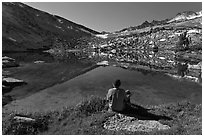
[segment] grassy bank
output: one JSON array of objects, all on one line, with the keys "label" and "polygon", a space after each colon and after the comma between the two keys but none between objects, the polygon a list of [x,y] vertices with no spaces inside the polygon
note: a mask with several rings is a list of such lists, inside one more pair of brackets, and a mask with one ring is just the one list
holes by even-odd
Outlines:
[{"label": "grassy bank", "polygon": [[[166,116],[171,118],[171,120],[158,120],[162,123],[167,125],[171,127],[170,129],[161,131],[143,132],[131,132],[123,130],[124,131],[114,131],[108,130],[103,128],[103,124],[107,119],[116,114],[113,112],[108,112],[107,109],[106,102],[104,99],[97,97],[91,97],[84,100],[76,106],[70,107],[66,107],[59,111],[53,111],[41,113],[18,113],[14,112],[7,114],[5,111],[2,118],[3,122],[2,130],[3,128],[3,134],[49,134],[90,134],[88,135],[97,134],[106,134],[110,135],[121,134],[149,134],[153,135],[162,134],[169,134],[173,135],[178,134],[202,134],[202,106],[197,104],[193,104],[187,101],[185,101],[174,103],[156,106],[143,106],[144,108],[148,108],[149,112],[156,115],[161,115]],[[36,120],[30,123],[24,122],[18,122],[12,118],[17,115],[27,116]]]}]

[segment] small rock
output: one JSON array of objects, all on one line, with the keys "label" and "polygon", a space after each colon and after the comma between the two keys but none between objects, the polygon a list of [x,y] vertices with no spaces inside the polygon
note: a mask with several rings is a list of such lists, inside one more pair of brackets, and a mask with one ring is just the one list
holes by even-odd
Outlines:
[{"label": "small rock", "polygon": [[128,67],[127,65],[122,65],[121,67],[125,69],[129,68]]},{"label": "small rock", "polygon": [[185,111],[180,111],[178,115],[179,116],[183,116],[184,112]]},{"label": "small rock", "polygon": [[2,78],[2,85],[10,87],[8,88],[11,89],[16,86],[19,86],[25,84],[27,83],[22,80],[15,79],[15,78],[8,77],[4,78],[6,77]]}]

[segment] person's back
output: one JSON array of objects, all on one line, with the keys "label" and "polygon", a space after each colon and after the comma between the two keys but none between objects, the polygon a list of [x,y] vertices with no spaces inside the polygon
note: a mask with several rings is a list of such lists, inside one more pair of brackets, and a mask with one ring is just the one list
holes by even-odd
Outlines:
[{"label": "person's back", "polygon": [[123,111],[125,108],[125,101],[124,103],[125,97],[125,91],[123,89],[119,89],[113,88],[108,91],[110,96],[112,96],[112,98],[110,100],[109,105],[110,103],[109,108],[110,106],[112,110],[115,111]]},{"label": "person's back", "polygon": [[110,107],[113,111],[117,111],[119,112],[124,110],[125,108],[125,103],[126,97],[125,90],[124,90],[120,88],[119,89],[120,83],[120,81],[116,81],[116,84],[114,84],[114,88],[109,89],[107,96],[107,100],[109,101],[109,109]]}]

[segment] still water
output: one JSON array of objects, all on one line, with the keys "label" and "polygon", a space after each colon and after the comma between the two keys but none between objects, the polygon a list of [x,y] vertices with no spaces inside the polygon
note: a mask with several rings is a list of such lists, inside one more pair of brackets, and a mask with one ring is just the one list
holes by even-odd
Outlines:
[{"label": "still water", "polygon": [[[88,97],[92,95],[103,97],[105,97],[108,89],[112,87],[112,83],[117,79],[120,79],[122,83],[121,88],[128,89],[133,93],[131,98],[131,102],[139,104],[148,105],[154,105],[166,103],[179,101],[183,100],[188,99],[195,103],[202,103],[202,86],[192,82],[175,80],[165,74],[152,72],[150,73],[144,73],[136,71],[111,66],[103,67],[98,67],[89,71],[87,71],[82,74],[67,80],[59,82],[55,81],[56,82],[51,81],[52,84],[49,86],[50,83],[43,83],[45,84],[44,88],[38,88],[42,83],[42,81],[49,81],[49,79],[54,79],[58,80],[59,76],[61,78],[66,76],[70,76],[70,72],[74,73],[78,73],[91,65],[91,61],[83,60],[83,57],[71,53],[65,57],[66,61],[63,61],[63,58],[59,58],[48,55],[50,54],[34,53],[28,53],[24,53],[19,54],[6,55],[14,58],[25,65],[30,64],[31,66],[14,73],[17,77],[28,81],[27,87],[19,87],[15,89],[11,92],[9,94],[16,97],[18,99],[10,104],[11,106],[15,106],[15,108],[25,109],[40,110],[59,108],[66,106],[74,105],[78,103],[84,98]],[[46,62],[41,64],[34,64],[32,63],[37,60],[42,60]],[[37,73],[33,73],[33,71],[37,71],[42,72],[38,75]],[[64,72],[64,74],[60,75],[58,74]],[[26,72],[25,70],[30,73],[25,74]],[[76,71],[77,68],[81,68]],[[28,96],[24,96],[25,93]],[[29,58],[24,57],[28,56]],[[53,73],[53,69],[55,70]]]}]

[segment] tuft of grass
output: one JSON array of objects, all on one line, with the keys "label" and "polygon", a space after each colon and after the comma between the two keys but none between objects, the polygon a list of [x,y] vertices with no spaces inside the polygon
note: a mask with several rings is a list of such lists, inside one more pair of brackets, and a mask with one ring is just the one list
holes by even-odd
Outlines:
[{"label": "tuft of grass", "polygon": [[106,103],[107,104],[106,100],[101,98],[102,97],[92,96],[91,97],[84,100],[76,106],[75,111],[76,111],[81,114],[83,114],[87,116],[94,113],[101,111],[107,108],[107,107]]}]

